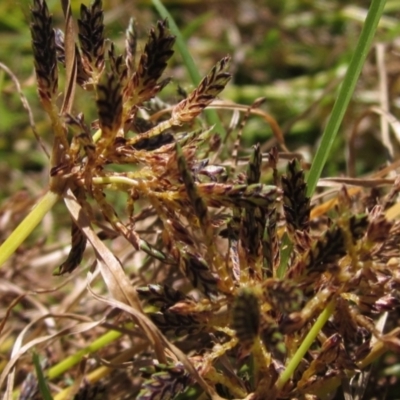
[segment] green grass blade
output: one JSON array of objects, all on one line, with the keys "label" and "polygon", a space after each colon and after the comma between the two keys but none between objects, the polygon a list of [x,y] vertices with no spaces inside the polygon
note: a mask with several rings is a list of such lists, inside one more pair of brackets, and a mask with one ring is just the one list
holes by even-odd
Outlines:
[{"label": "green grass blade", "polygon": [[39,357],[35,352],[33,355],[33,361],[35,368],[37,378],[38,382],[39,390],[43,400],[53,400],[53,398],[50,392],[48,385],[44,376],[42,368],[40,364]]},{"label": "green grass blade", "polygon": [[[191,79],[193,85],[197,86],[200,82],[202,78],[186,45],[184,38],[175,22],[173,18],[168,11],[164,6],[160,0],[151,0],[154,6],[162,18],[167,18],[168,20],[171,32],[176,36],[176,45],[185,65]],[[205,110],[205,114],[208,122],[210,125],[214,125],[216,130],[221,136],[225,136],[226,132],[222,124],[216,111],[214,110]]]},{"label": "green grass blade", "polygon": [[[327,125],[323,135],[321,143],[315,157],[307,180],[308,188],[308,196],[312,196],[324,166],[350,100],[363,65],[374,37],[378,23],[383,12],[386,0],[372,0],[370,8],[353,56],[350,62],[349,66]],[[332,300],[320,315],[294,355],[289,361],[286,369],[280,376],[275,386],[280,390],[291,377],[306,353],[325,324],[329,319],[334,311],[336,302]]]},{"label": "green grass blade", "polygon": [[332,314],[335,308],[335,302],[333,299],[320,315],[315,323],[288,364],[284,372],[280,376],[276,384],[277,388],[281,390],[286,382],[288,381],[293,374],[299,364],[321,330]]},{"label": "green grass blade", "polygon": [[4,242],[0,247],[0,268],[24,241],[41,221],[47,213],[55,204],[59,198],[57,194],[49,190],[35,206],[28,215],[18,226]]},{"label": "green grass blade", "polygon": [[[48,378],[51,379],[57,378],[77,364],[82,360],[84,356],[95,353],[109,344],[117,340],[122,334],[120,331],[110,330],[89,345],[78,351],[74,354],[66,358],[60,362],[49,369],[47,373]],[[124,328],[131,328],[130,323]]]},{"label": "green grass blade", "polygon": [[356,47],[334,105],[319,147],[315,156],[309,173],[307,179],[308,191],[307,195],[310,196],[313,194],[327,159],[349,103],[362,68],[376,32],[377,26],[383,12],[386,0],[372,0],[365,22]]}]

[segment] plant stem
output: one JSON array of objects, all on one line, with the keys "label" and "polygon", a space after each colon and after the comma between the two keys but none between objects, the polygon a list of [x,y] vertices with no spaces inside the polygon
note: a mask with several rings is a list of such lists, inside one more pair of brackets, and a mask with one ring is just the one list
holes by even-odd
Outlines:
[{"label": "plant stem", "polygon": [[[117,340],[122,334],[122,332],[114,330],[110,330],[99,338],[91,343],[90,345],[78,351],[74,354],[66,358],[54,366],[49,369],[47,373],[47,378],[51,380],[60,376],[65,372],[70,369],[81,361],[84,356],[88,354],[92,354],[101,349],[105,347],[109,344]],[[127,324],[126,328],[132,328],[131,324]]]},{"label": "plant stem", "polygon": [[327,159],[349,103],[362,68],[374,37],[377,27],[379,21],[383,12],[386,0],[372,0],[367,16],[356,47],[334,105],[320,144],[315,156],[309,173],[307,179],[308,190],[307,195],[310,196],[313,194]]},{"label": "plant stem", "polygon": [[277,389],[281,390],[285,384],[290,378],[308,350],[321,330],[332,314],[334,310],[335,306],[335,300],[331,300],[330,302],[320,315],[315,323],[290,361],[285,370],[280,376],[276,384]]},{"label": "plant stem", "polygon": [[40,392],[41,395],[44,400],[52,400],[52,397],[47,383],[43,373],[42,367],[41,367],[38,354],[34,353],[33,354],[33,361],[35,368],[39,388]]},{"label": "plant stem", "polygon": [[55,204],[59,198],[59,195],[49,190],[34,207],[31,211],[5,241],[0,247],[0,268],[24,241],[41,221],[47,213]]},{"label": "plant stem", "polygon": [[[376,31],[378,23],[383,12],[386,0],[372,0],[366,19],[355,50],[339,92],[338,96],[334,105],[319,147],[307,178],[308,192],[308,197],[314,193],[317,183],[327,159],[339,128],[350,100]],[[334,311],[335,305],[335,300],[332,300],[320,315],[315,323],[289,363],[286,369],[281,375],[276,383],[276,387],[281,390],[285,384],[290,378],[322,328]]]}]

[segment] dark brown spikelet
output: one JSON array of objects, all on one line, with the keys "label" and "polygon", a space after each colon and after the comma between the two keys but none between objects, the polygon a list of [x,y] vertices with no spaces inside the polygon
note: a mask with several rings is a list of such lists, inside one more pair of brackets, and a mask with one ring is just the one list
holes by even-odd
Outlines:
[{"label": "dark brown spikelet", "polygon": [[367,230],[366,235],[367,239],[372,243],[377,243],[384,242],[388,236],[393,224],[392,222],[388,221],[382,211],[382,206],[375,206],[369,214],[370,219],[370,223]]},{"label": "dark brown spikelet", "polygon": [[[82,57],[77,45],[76,46],[75,51],[77,67],[77,71],[76,82],[82,87],[86,90],[88,90],[89,89],[89,85],[87,85],[90,80],[91,80],[91,76],[85,69]],[[91,86],[90,85],[90,90],[93,87]]]},{"label": "dark brown spikelet", "polygon": [[128,70],[126,65],[124,61],[124,57],[121,55],[116,55],[115,51],[115,47],[113,43],[111,43],[110,48],[108,52],[108,58],[111,70],[114,75],[118,76],[121,81],[121,82],[125,82],[128,74]]},{"label": "dark brown spikelet", "polygon": [[[157,30],[151,29],[144,51],[140,58],[137,69],[133,75],[129,85],[127,86],[125,94],[132,106],[141,104],[145,101],[155,96],[169,81],[158,82],[164,71],[173,52],[172,48],[175,42],[175,36],[171,35],[168,27],[167,20],[157,22]],[[135,47],[137,46],[133,41],[129,43]],[[132,47],[130,51],[135,50]]]},{"label": "dark brown spikelet", "polygon": [[212,232],[210,232],[208,236],[207,234],[210,230],[210,225],[208,222],[207,206],[202,198],[199,194],[196,186],[191,172],[188,167],[181,146],[176,142],[175,148],[177,155],[177,162],[179,171],[182,177],[183,182],[185,186],[186,192],[192,206],[195,214],[198,219],[204,235],[206,241],[212,237]]},{"label": "dark brown spikelet", "polygon": [[213,294],[217,292],[217,286],[218,280],[211,272],[205,260],[199,255],[188,252],[190,251],[186,251],[181,253],[181,263],[182,269],[185,274],[188,278],[194,287],[199,289],[203,293],[208,296]]},{"label": "dark brown spikelet", "polygon": [[220,207],[224,206],[229,207],[252,207],[259,206],[266,210],[271,210],[275,205],[281,190],[276,187],[277,186],[259,184],[247,185],[238,185],[214,183],[198,184],[198,190],[205,200],[208,205],[214,207]]},{"label": "dark brown spikelet", "polygon": [[100,400],[105,398],[106,396],[106,390],[105,386],[101,383],[99,382],[92,384],[86,382],[83,387],[80,388],[78,392],[74,397],[73,400]]},{"label": "dark brown spikelet", "polygon": [[102,136],[99,142],[99,147],[102,146],[107,147],[115,138],[122,123],[122,102],[121,85],[117,76],[113,74],[103,74],[99,83],[96,88],[97,96],[96,102],[98,111],[100,128],[102,129]]},{"label": "dark brown spikelet", "polygon": [[275,185],[280,185],[280,176],[279,176],[277,167],[279,159],[279,153],[278,148],[275,146],[271,148],[271,149],[267,154],[267,160],[268,166],[272,169],[273,173],[273,181]]},{"label": "dark brown spikelet", "polygon": [[346,250],[344,236],[342,229],[337,226],[335,226],[330,229],[321,237],[310,251],[307,258],[306,266],[306,270],[310,273],[317,271],[321,272],[325,271],[328,266],[336,262],[346,254]]},{"label": "dark brown spikelet", "polygon": [[309,219],[310,215],[310,199],[306,194],[306,185],[304,176],[304,172],[300,167],[298,160],[296,159],[288,163],[287,170],[287,175],[282,177],[281,179],[283,191],[283,198],[284,210],[288,227],[294,231],[299,230],[301,231],[308,230]]},{"label": "dark brown spikelet", "polygon": [[173,54],[172,48],[175,42],[175,36],[171,35],[168,26],[167,20],[158,21],[157,26],[157,32],[153,29],[151,29],[148,40],[144,48],[145,59],[139,61],[139,68],[142,67],[145,74],[142,76],[143,82],[146,86],[150,84],[155,84],[162,75],[167,65],[168,61]]},{"label": "dark brown spikelet", "polygon": [[39,95],[43,103],[47,104],[57,96],[58,82],[57,56],[55,34],[52,24],[52,18],[49,12],[46,2],[43,0],[34,0],[31,10],[32,20],[30,27],[31,28],[32,46],[34,57],[34,62]]},{"label": "dark brown spikelet", "polygon": [[176,290],[171,287],[167,285],[154,284],[150,284],[144,287],[140,287],[136,289],[141,299],[152,305],[159,307],[163,311],[177,303],[177,302],[182,301],[189,298],[185,294],[180,291]]},{"label": "dark brown spikelet", "polygon": [[300,310],[303,304],[304,300],[303,292],[298,286],[296,282],[287,279],[283,280],[274,279],[270,279],[265,282],[266,293],[266,297],[273,307],[273,310],[283,314],[287,314],[296,311]]},{"label": "dark brown spikelet", "polygon": [[143,239],[139,238],[138,240],[139,248],[140,249],[145,252],[149,255],[167,264],[175,265],[177,263],[175,259],[171,256],[162,252]]},{"label": "dark brown spikelet", "polygon": [[352,314],[349,309],[350,307],[349,303],[340,297],[337,300],[337,305],[333,317],[333,321],[338,332],[343,338],[346,343],[356,343],[359,338],[358,327],[352,316]]},{"label": "dark brown spikelet", "polygon": [[[247,208],[244,213],[241,229],[241,240],[242,246],[246,249],[247,261],[249,267],[251,267],[255,264],[261,248],[261,241],[264,231],[266,219],[266,210],[260,207],[252,209]],[[247,185],[255,184],[259,182],[261,173],[261,164],[262,158],[259,145],[255,145],[252,156],[250,158],[246,174]]]},{"label": "dark brown spikelet", "polygon": [[256,271],[253,270],[259,254],[261,255],[261,244],[260,237],[263,231],[262,224],[264,217],[260,208],[256,207],[257,208],[246,208],[242,221],[240,232],[240,238],[241,244],[246,250],[247,265],[250,269],[250,273],[252,274]]},{"label": "dark brown spikelet", "polygon": [[334,334],[325,341],[317,358],[312,361],[307,369],[303,374],[300,380],[298,381],[297,386],[300,391],[307,390],[308,394],[311,387],[315,385],[317,387],[316,383],[318,378],[321,379],[321,385],[323,383],[322,376],[326,376],[328,366],[332,368],[332,366],[338,358],[340,354],[341,350],[341,338],[339,334]]},{"label": "dark brown spikelet", "polygon": [[196,89],[185,99],[175,106],[172,112],[173,125],[179,125],[185,122],[190,122],[200,114],[216,97],[225,87],[231,78],[231,76],[227,71],[230,59],[229,57],[225,57],[217,63],[206,77],[205,76]]},{"label": "dark brown spikelet", "polygon": [[61,264],[58,270],[54,275],[62,275],[66,273],[70,273],[78,267],[82,260],[84,252],[86,247],[87,241],[86,237],[78,226],[71,220],[71,249],[65,262]]},{"label": "dark brown spikelet", "polygon": [[142,388],[136,399],[139,400],[169,400],[175,398],[175,396],[184,391],[188,386],[190,382],[190,378],[188,373],[186,373],[182,365],[178,364],[174,365],[164,365],[160,364],[152,368],[155,370],[147,380],[142,384]]},{"label": "dark brown spikelet", "polygon": [[104,29],[102,4],[102,0],[95,0],[89,8],[84,5],[81,5],[80,13],[81,17],[78,21],[78,36],[82,51],[83,65],[87,73],[90,75],[94,72],[99,75],[104,69]]},{"label": "dark brown spikelet", "polygon": [[251,156],[248,165],[246,173],[246,180],[248,184],[252,184],[257,183],[260,181],[261,173],[261,167],[262,157],[260,147],[260,145],[258,144],[254,146],[252,155]]},{"label": "dark brown spikelet", "polygon": [[316,273],[320,274],[326,271],[328,267],[336,262],[346,254],[345,236],[342,230],[339,226],[335,225],[323,234],[303,257],[289,269],[287,277],[294,279],[306,273],[310,278]]},{"label": "dark brown spikelet", "polygon": [[340,347],[342,343],[342,337],[337,333],[335,333],[326,340],[325,341],[322,346],[320,352],[317,357],[315,361],[320,362],[326,369],[326,366],[334,363],[339,357],[340,351]]},{"label": "dark brown spikelet", "polygon": [[205,327],[205,325],[201,323],[195,318],[193,314],[182,315],[174,312],[168,311],[161,312],[157,312],[148,314],[150,318],[154,323],[165,335],[169,336],[173,336],[180,337],[190,334],[195,334],[201,332]]},{"label": "dark brown spikelet", "polygon": [[81,113],[76,116],[70,114],[66,114],[64,119],[66,124],[75,132],[74,137],[71,146],[71,155],[79,158],[79,153],[82,147],[89,159],[88,162],[92,163],[95,150],[95,145],[91,134],[90,129],[85,123],[84,119],[84,115]]},{"label": "dark brown spikelet", "polygon": [[363,215],[352,215],[349,219],[348,223],[349,225],[349,229],[353,242],[353,243],[361,238],[365,233],[368,227],[368,219],[367,215],[361,214]]},{"label": "dark brown spikelet", "polygon": [[169,132],[164,132],[162,133],[154,136],[146,137],[143,138],[138,140],[132,147],[136,149],[137,150],[141,150],[152,151],[157,149],[167,144],[173,143],[174,139],[174,136]]},{"label": "dark brown spikelet", "polygon": [[260,325],[260,308],[259,301],[255,294],[249,288],[242,288],[235,298],[232,309],[231,318],[231,327],[236,331],[236,335],[240,342],[240,344],[249,345],[253,344],[259,333]]}]

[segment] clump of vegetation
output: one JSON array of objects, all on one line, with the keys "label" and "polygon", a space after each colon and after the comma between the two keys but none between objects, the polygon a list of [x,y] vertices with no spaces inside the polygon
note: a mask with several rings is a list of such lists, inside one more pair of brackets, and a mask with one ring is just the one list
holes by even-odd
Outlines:
[{"label": "clump of vegetation", "polygon": [[[12,394],[20,357],[33,347],[42,354],[45,346],[69,334],[86,333],[93,347],[83,353],[75,348],[72,356],[54,360],[55,368],[43,367],[34,356],[37,378],[20,378],[20,398],[105,398],[108,387],[123,378],[111,376],[111,367],[134,368],[128,389],[120,395],[142,400],[184,398],[240,399],[331,398],[340,386],[347,396],[358,398],[368,383],[366,368],[387,350],[399,351],[398,327],[385,333],[376,320],[385,321],[387,327],[396,323],[396,315],[386,314],[398,307],[400,225],[385,216],[395,202],[400,188],[397,181],[389,193],[361,197],[361,192],[343,188],[327,202],[313,202],[300,160],[291,158],[282,171],[279,150],[275,147],[263,154],[258,144],[253,147],[245,168],[238,166],[236,149],[198,117],[212,103],[230,80],[229,56],[220,60],[193,91],[172,107],[157,100],[157,95],[170,81],[162,76],[172,55],[175,38],[170,32],[167,20],[159,21],[149,34],[144,50],[137,58],[137,36],[133,20],[126,31],[125,50],[121,55],[114,44],[106,41],[101,0],[81,6],[76,45],[71,10],[65,6],[66,31],[55,30],[45,0],[33,0],[31,29],[35,69],[40,102],[51,120],[53,144],[49,160],[50,179],[48,191],[28,217],[1,246],[1,262],[6,261],[44,215],[61,199],[71,216],[71,250],[54,274],[67,277],[71,273],[78,275],[85,251],[91,254],[93,267],[88,275],[87,295],[115,309],[106,315],[90,317],[46,314],[34,323],[49,317],[53,322],[49,334],[39,336],[22,345],[22,333],[1,376],[2,385],[7,378],[7,393]],[[83,355],[111,344],[103,372],[92,376]],[[92,121],[74,109],[74,98],[78,90],[96,105],[97,118]],[[50,382],[79,362],[81,369],[71,387],[59,380],[63,391],[51,394]],[[121,261],[104,242],[122,237],[129,245],[128,256]],[[102,277],[102,287],[108,291],[108,298],[100,296],[93,285],[96,266]],[[65,71],[66,79],[60,100],[59,71]],[[139,266],[132,272],[125,267],[132,255]],[[69,327],[59,321],[62,317],[80,320]],[[92,335],[100,325],[108,330],[100,338]],[[115,206],[113,200],[125,198],[124,207]],[[110,378],[107,385],[99,381],[104,375]],[[355,375],[363,377],[356,383],[349,383]],[[248,115],[257,106],[247,107]]]}]

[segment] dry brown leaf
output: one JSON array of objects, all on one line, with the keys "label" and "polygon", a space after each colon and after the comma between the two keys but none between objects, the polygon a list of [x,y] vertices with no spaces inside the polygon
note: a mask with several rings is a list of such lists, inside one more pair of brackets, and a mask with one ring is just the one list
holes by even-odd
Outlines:
[{"label": "dry brown leaf", "polygon": [[75,33],[74,22],[72,18],[70,0],[63,0],[61,1],[66,22],[65,27],[65,53],[66,75],[66,91],[64,97],[63,103],[61,109],[61,114],[70,113],[73,105],[75,91],[76,85],[77,65],[76,60],[76,56]]}]

